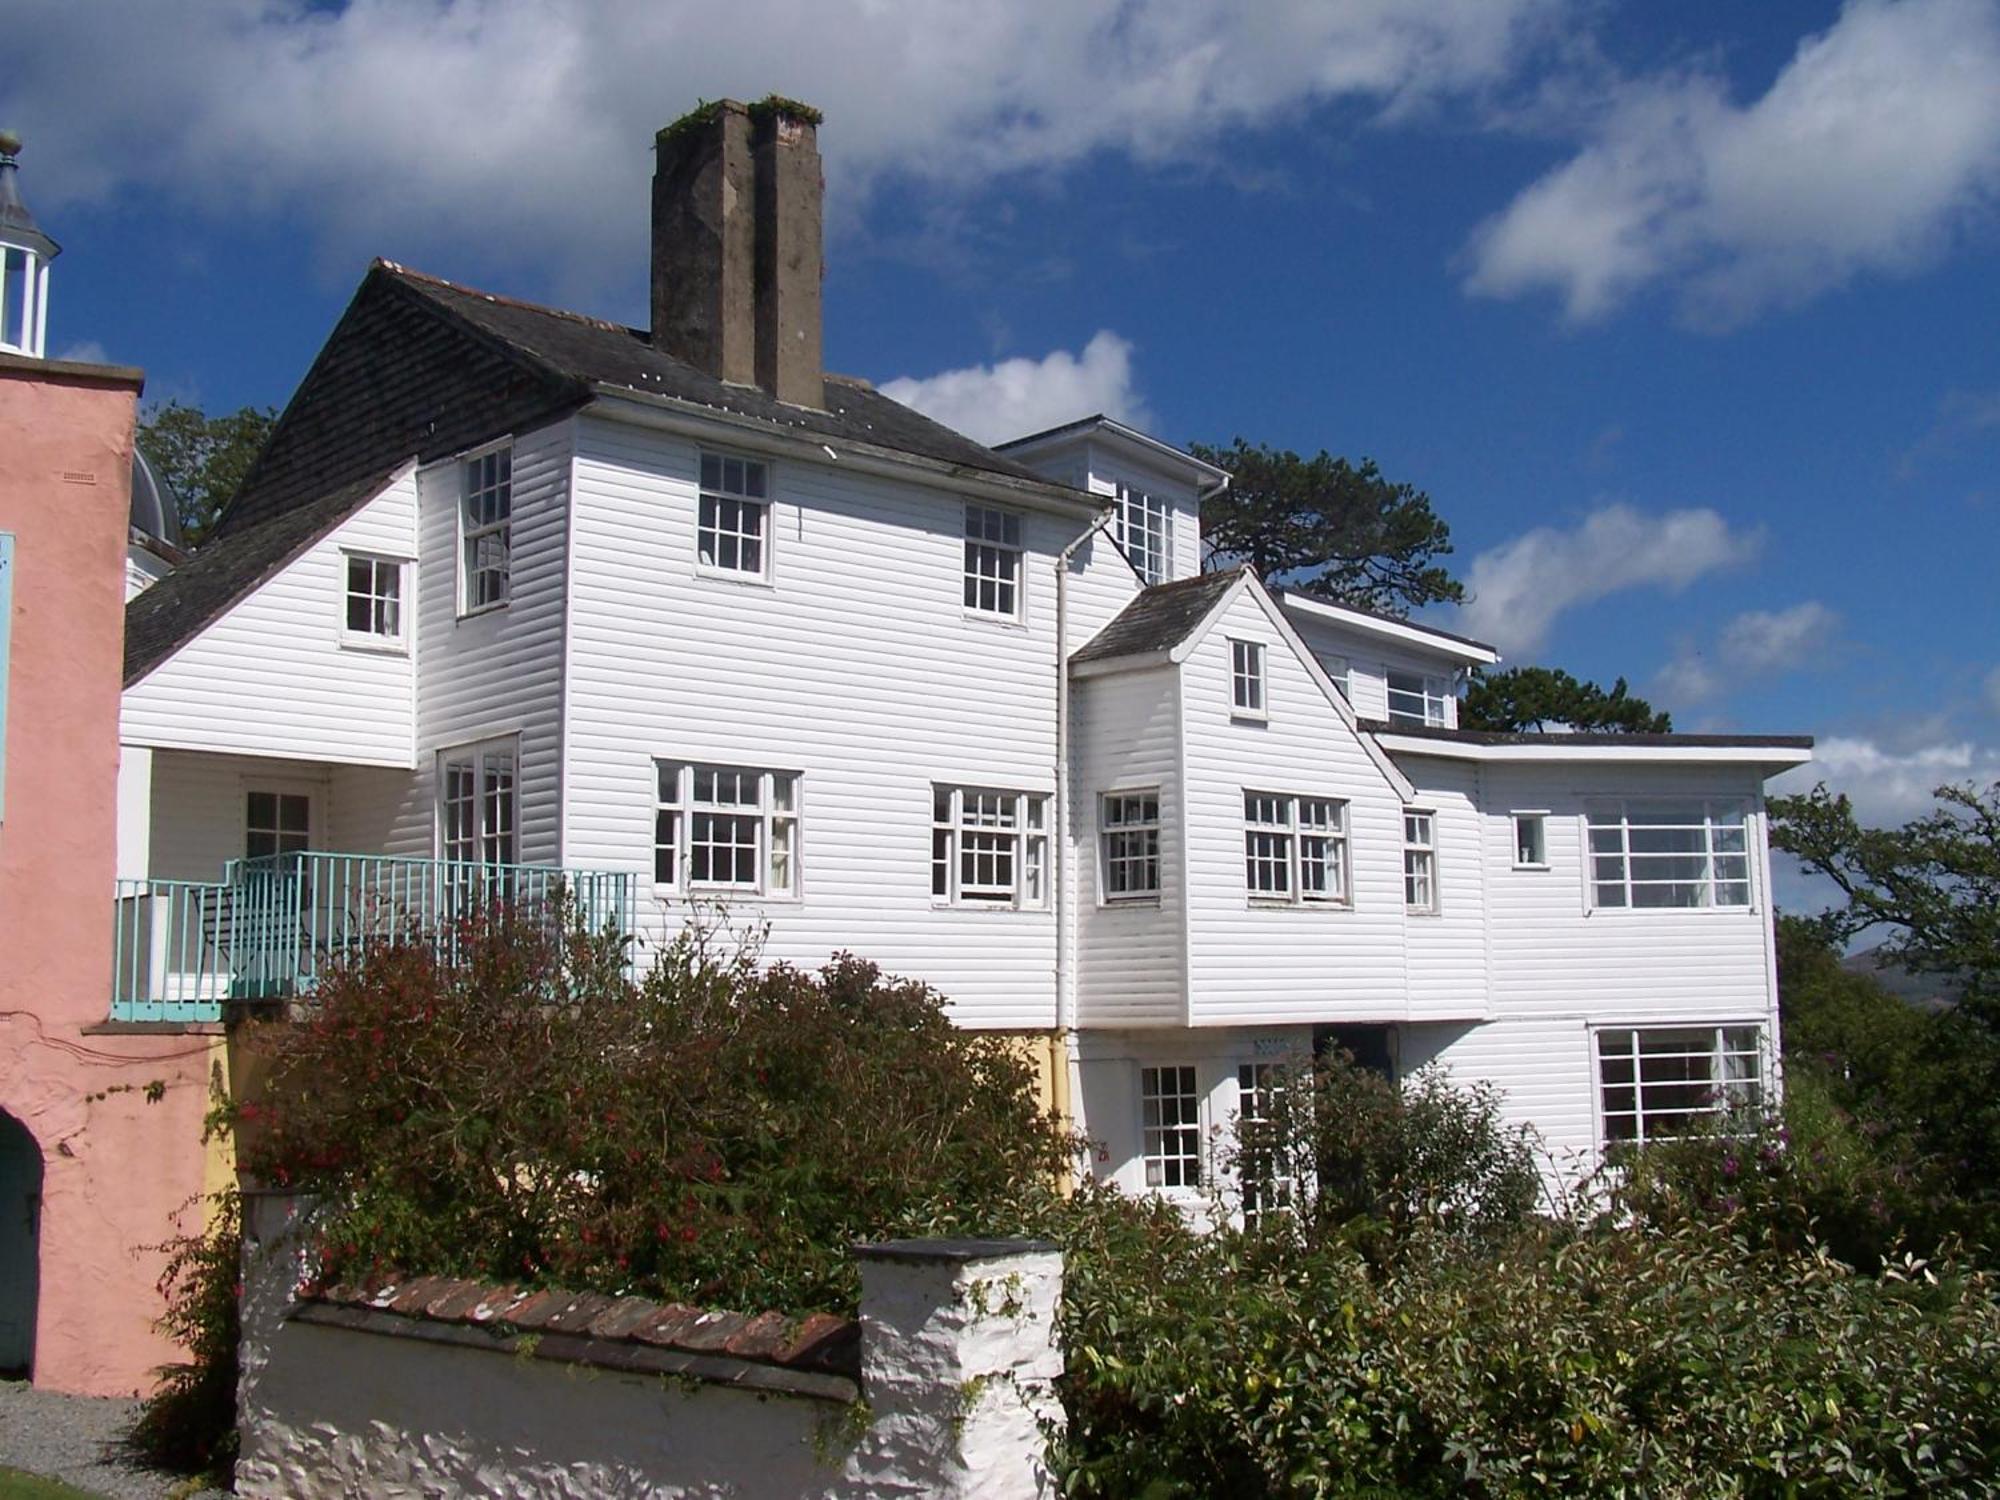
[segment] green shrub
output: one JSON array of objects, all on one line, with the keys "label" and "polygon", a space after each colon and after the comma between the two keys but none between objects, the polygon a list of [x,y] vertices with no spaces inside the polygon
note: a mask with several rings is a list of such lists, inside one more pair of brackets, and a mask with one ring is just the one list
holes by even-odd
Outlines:
[{"label": "green shrub", "polygon": [[717,929],[697,930],[669,948],[642,982],[627,980],[616,943],[505,918],[462,931],[450,964],[426,941],[382,948],[324,977],[313,1004],[289,1021],[254,1027],[244,1044],[270,1061],[265,1096],[238,1106],[244,1165],[261,1179],[322,1195],[334,1208],[322,1245],[328,1275],[350,1276],[385,1267],[531,1281],[759,1308],[852,1310],[859,1291],[850,1243],[870,1236],[1013,1233],[1047,1211],[1073,1145],[1037,1104],[1031,1068],[1003,1041],[954,1027],[936,993],[843,955],[812,976],[781,966],[760,970],[751,946],[717,942]]},{"label": "green shrub", "polygon": [[185,1350],[188,1359],[159,1369],[159,1385],[146,1399],[127,1443],[145,1463],[179,1473],[206,1475],[227,1487],[236,1455],[237,1356],[241,1278],[240,1204],[234,1192],[217,1195],[212,1221],[198,1234],[178,1238],[167,1243],[168,1260],[158,1286],[167,1308],[159,1327]]}]

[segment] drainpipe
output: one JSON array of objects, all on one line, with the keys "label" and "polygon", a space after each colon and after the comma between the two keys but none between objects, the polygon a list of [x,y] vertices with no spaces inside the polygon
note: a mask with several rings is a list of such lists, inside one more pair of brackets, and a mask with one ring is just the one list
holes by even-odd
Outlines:
[{"label": "drainpipe", "polygon": [[1107,505],[1091,526],[1058,553],[1055,559],[1055,701],[1056,705],[1055,794],[1052,840],[1052,884],[1056,915],[1056,949],[1054,969],[1058,1030],[1066,1051],[1062,1066],[1068,1075],[1069,1115],[1074,1122],[1080,1119],[1079,1098],[1076,1088],[1076,1010],[1073,973],[1069,960],[1071,909],[1067,881],[1069,865],[1069,785],[1070,781],[1067,582],[1070,561],[1076,553],[1110,522],[1115,511]]}]

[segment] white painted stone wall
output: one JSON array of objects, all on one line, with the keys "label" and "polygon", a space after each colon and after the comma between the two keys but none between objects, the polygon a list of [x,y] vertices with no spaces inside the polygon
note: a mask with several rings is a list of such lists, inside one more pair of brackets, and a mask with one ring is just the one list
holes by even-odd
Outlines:
[{"label": "white painted stone wall", "polygon": [[760,1497],[835,1500],[904,1495],[1014,1500],[1055,1494],[1043,1453],[1062,1416],[1051,1385],[1062,1369],[1053,1326],[1062,1265],[1056,1250],[1020,1242],[907,1242],[863,1250],[862,1404],[555,1362],[412,1338],[286,1320],[301,1276],[298,1199],[253,1194],[246,1202],[238,1495],[246,1496]]}]

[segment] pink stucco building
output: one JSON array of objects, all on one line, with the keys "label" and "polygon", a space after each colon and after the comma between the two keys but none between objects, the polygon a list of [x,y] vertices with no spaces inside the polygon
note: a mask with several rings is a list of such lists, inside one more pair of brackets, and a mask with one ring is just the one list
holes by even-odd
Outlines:
[{"label": "pink stucco building", "polygon": [[136,404],[143,380],[137,371],[0,352],[0,838],[0,1371],[31,1372],[36,1384],[73,1392],[125,1395],[151,1386],[153,1368],[175,1356],[156,1328],[161,1241],[199,1220],[204,1161],[200,1127],[220,1038],[183,1028],[109,1028],[116,865],[119,702]]}]

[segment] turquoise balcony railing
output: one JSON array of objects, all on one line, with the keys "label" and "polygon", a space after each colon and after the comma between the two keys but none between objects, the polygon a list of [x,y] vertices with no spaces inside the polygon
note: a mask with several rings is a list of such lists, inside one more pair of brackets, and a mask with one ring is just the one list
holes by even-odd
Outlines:
[{"label": "turquoise balcony railing", "polygon": [[116,900],[112,1020],[185,1022],[220,1020],[226,1001],[275,1000],[311,992],[325,966],[378,942],[415,937],[450,945],[467,918],[504,908],[523,914],[553,913],[564,899],[573,918],[592,930],[632,931],[634,880],[629,873],[315,852],[232,861],[218,883],[159,880],[120,881]]}]

